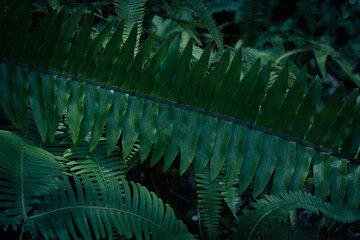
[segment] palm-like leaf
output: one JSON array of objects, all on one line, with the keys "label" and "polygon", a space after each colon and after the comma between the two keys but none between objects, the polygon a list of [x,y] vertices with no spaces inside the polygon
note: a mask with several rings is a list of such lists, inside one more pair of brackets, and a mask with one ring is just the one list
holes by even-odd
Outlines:
[{"label": "palm-like leaf", "polygon": [[[201,173],[206,166],[210,165],[210,181],[215,180],[222,167],[226,166],[226,181],[230,185],[240,172],[240,192],[244,191],[254,178],[254,194],[258,197],[272,178],[272,194],[279,194],[287,188],[297,190],[301,189],[312,165],[314,175],[316,195],[324,199],[330,189],[332,193],[331,200],[337,203],[342,202],[346,193],[348,202],[357,207],[360,201],[359,191],[345,191],[351,187],[360,184],[358,161],[354,159],[359,148],[359,127],[360,105],[356,102],[358,91],[354,91],[343,105],[343,86],[338,88],[319,112],[321,81],[316,78],[308,88],[305,69],[299,74],[292,88],[288,90],[288,69],[286,65],[271,88],[267,90],[270,71],[270,63],[261,69],[259,59],[241,79],[241,51],[238,51],[230,63],[230,51],[225,51],[217,65],[208,72],[210,47],[206,48],[200,59],[191,68],[192,43],[188,44],[179,57],[178,38],[166,40],[154,55],[149,60],[154,34],[143,44],[135,58],[134,51],[137,30],[133,29],[123,47],[118,40],[122,33],[122,25],[118,28],[100,55],[100,43],[110,28],[106,28],[88,45],[92,15],[78,28],[78,15],[73,16],[63,24],[63,12],[48,14],[29,37],[22,31],[30,21],[22,21],[19,16],[29,16],[30,4],[26,4],[18,11],[8,10],[0,25],[0,31],[8,34],[0,39],[5,47],[0,50],[0,96],[2,107],[12,123],[26,133],[27,104],[29,100],[42,141],[53,140],[54,131],[66,108],[67,118],[73,143],[78,143],[90,132],[89,150],[93,150],[99,141],[106,123],[107,154],[111,154],[121,136],[122,151],[124,158],[130,153],[135,142],[139,139],[141,161],[145,160],[153,147],[151,165],[155,164],[164,156],[165,170],[171,166],[176,155],[180,153],[180,172],[184,173],[192,163],[194,173]],[[11,38],[19,39],[19,35],[26,44],[16,44],[7,40]],[[61,42],[73,37],[77,33],[71,45]],[[57,56],[63,56],[61,63]]]}]

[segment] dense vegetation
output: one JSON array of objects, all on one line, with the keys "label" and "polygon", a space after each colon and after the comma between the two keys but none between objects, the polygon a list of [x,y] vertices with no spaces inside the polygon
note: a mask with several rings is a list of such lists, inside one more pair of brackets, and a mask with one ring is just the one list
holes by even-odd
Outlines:
[{"label": "dense vegetation", "polygon": [[0,83],[0,226],[3,232],[20,239],[310,239],[358,239],[360,235],[360,165],[359,154],[360,138],[359,64],[360,2],[355,0],[344,1],[218,0],[166,1],[162,0],[54,1],[0,0]]}]

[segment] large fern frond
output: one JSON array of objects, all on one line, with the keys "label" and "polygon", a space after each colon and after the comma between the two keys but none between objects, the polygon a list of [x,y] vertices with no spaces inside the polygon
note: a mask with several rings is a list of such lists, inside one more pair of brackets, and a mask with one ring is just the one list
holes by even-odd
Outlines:
[{"label": "large fern frond", "polygon": [[53,239],[56,238],[64,239],[77,238],[79,234],[85,239],[91,239],[93,235],[97,238],[101,238],[112,239],[112,225],[120,235],[124,235],[128,238],[134,237],[137,239],[150,239],[150,236],[155,239],[167,239],[178,235],[182,235],[183,239],[188,239],[192,236],[188,232],[186,227],[181,221],[177,220],[173,211],[169,205],[163,203],[154,193],[150,192],[144,187],[138,184],[132,182],[128,183],[123,179],[121,183],[110,177],[107,188],[110,194],[108,198],[106,194],[105,186],[100,184],[101,196],[97,195],[92,181],[86,177],[82,177],[83,183],[80,182],[78,178],[74,175],[74,179],[76,190],[72,189],[69,181],[65,179],[63,183],[58,183],[58,190],[52,190],[51,198],[47,198],[43,205],[29,217],[27,223],[30,229],[38,229],[44,237]]},{"label": "large fern frond", "polygon": [[322,239],[319,238],[315,227],[311,225],[309,226],[302,222],[297,222],[295,227],[293,227],[289,218],[287,218],[281,221],[273,221],[266,224],[258,231],[256,233],[256,240],[264,240],[268,239],[277,240],[311,240]]},{"label": "large fern frond", "polygon": [[183,234],[184,239],[191,237],[183,223],[177,220],[172,209],[144,187],[132,182],[128,183],[123,179],[119,181],[109,176],[106,183],[101,179],[101,175],[92,173],[91,179],[86,175],[82,175],[81,179],[75,175],[68,179],[63,173],[63,169],[57,163],[54,156],[42,149],[27,144],[14,134],[6,131],[0,131],[0,162],[1,166],[0,171],[1,186],[0,191],[1,200],[0,205],[0,224],[5,230],[10,226],[16,230],[18,225],[22,224],[22,234],[29,231],[33,233],[37,232],[47,239],[76,239],[80,236],[90,240],[94,235],[96,239],[103,238],[112,239],[112,226],[116,229],[119,234],[130,238],[134,236],[138,239],[147,239],[151,236],[155,239],[164,239]]},{"label": "large fern frond", "polygon": [[[241,49],[237,52],[230,63],[230,51],[225,51],[218,63],[209,72],[208,65],[211,48],[207,47],[197,62],[190,64],[192,53],[192,43],[188,44],[179,56],[179,39],[167,38],[150,59],[154,34],[143,44],[134,58],[134,52],[137,30],[133,29],[127,41],[121,47],[122,26],[118,28],[102,52],[101,43],[109,31],[111,24],[88,44],[92,20],[91,14],[79,28],[77,14],[73,15],[63,24],[63,12],[53,12],[46,16],[31,34],[24,34],[23,30],[30,21],[23,21],[22,17],[30,15],[30,4],[23,7],[13,6],[20,11],[8,9],[0,24],[0,30],[4,33],[0,39],[5,47],[0,49],[0,96],[2,108],[11,122],[26,134],[28,101],[32,110],[42,141],[52,141],[58,123],[65,111],[73,144],[77,144],[90,132],[89,150],[93,151],[100,139],[105,125],[107,154],[111,154],[121,136],[123,158],[128,156],[135,142],[139,140],[141,161],[145,160],[152,150],[150,164],[154,165],[164,157],[164,169],[168,169],[180,152],[180,173],[184,173],[191,164],[195,173],[201,173],[206,166],[210,165],[210,181],[215,180],[222,167],[226,166],[226,180],[230,185],[239,173],[240,192],[244,191],[254,179],[254,195],[259,196],[268,184],[273,194],[279,194],[287,188],[294,190],[301,189],[311,168],[314,176],[316,195],[324,199],[330,190],[331,200],[340,203],[346,196],[346,201],[357,207],[360,201],[360,191],[347,191],[350,187],[359,184],[359,161],[355,159],[359,148],[360,120],[360,103],[357,103],[358,90],[353,91],[343,105],[343,86],[339,87],[325,104],[320,103],[321,83],[317,77],[308,88],[306,69],[300,73],[292,87],[288,89],[288,66],[281,71],[271,88],[267,89],[270,72],[270,62],[262,68],[259,59],[245,75],[241,77],[242,65]],[[8,39],[23,39],[20,45]],[[320,110],[317,105],[324,105]]]},{"label": "large fern frond", "polygon": [[239,221],[239,231],[235,234],[242,239],[252,239],[259,227],[270,220],[280,219],[288,215],[290,210],[300,208],[310,211],[318,215],[320,212],[329,218],[341,222],[346,223],[358,221],[360,220],[360,211],[356,208],[349,208],[333,204],[327,203],[309,193],[299,192],[291,192],[287,193],[283,193],[281,196],[265,195],[263,199],[257,201],[253,206],[256,210],[249,210],[245,212],[245,216],[241,217]]}]

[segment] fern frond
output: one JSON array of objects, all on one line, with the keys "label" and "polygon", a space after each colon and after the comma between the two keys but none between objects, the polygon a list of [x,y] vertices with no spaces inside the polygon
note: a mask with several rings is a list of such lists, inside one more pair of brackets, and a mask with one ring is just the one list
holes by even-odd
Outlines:
[{"label": "fern frond", "polygon": [[[227,206],[231,212],[233,217],[236,218],[237,218],[237,211],[239,210],[237,206],[241,199],[241,197],[238,191],[238,187],[234,184],[230,185],[227,183],[223,181],[219,181],[222,186],[222,190],[221,194],[224,201],[224,202]],[[234,182],[237,183],[238,183],[239,179],[237,175]]]},{"label": "fern frond", "polygon": [[[47,151],[55,156],[58,162],[64,163],[63,153],[71,146],[71,139],[69,135],[69,130],[61,121],[58,127],[54,134],[54,139],[52,143],[46,142],[42,142],[40,135],[33,117],[33,114],[30,107],[28,110],[28,130],[26,135],[24,136],[21,131],[13,126],[10,122],[6,121],[2,121],[0,125],[0,129],[3,130],[10,131],[15,134],[28,144],[41,148]],[[6,115],[0,107],[0,118],[6,120]]]},{"label": "fern frond", "polygon": [[[128,157],[124,160],[118,147],[115,148],[113,152],[109,155],[107,155],[106,142],[104,138],[101,138],[98,144],[92,152],[89,152],[89,142],[86,140],[80,143],[79,145],[73,146],[65,151],[63,154],[66,165],[70,170],[78,176],[85,174],[91,179],[89,180],[94,180],[96,176],[101,176],[101,180],[105,183],[107,183],[109,178],[113,178],[118,180],[121,178],[125,178],[125,174],[135,166],[139,161],[138,153],[139,149],[135,144],[131,151]],[[93,184],[97,185],[96,183]]]},{"label": "fern frond", "polygon": [[8,131],[0,130],[0,178],[1,200],[0,205],[1,211],[0,224],[6,231],[10,225],[15,230],[17,230],[17,226],[22,220],[27,218],[39,203],[44,196],[48,195],[56,183],[57,179],[64,176],[64,169],[56,161],[54,156],[48,152],[44,150],[27,144],[14,134]]},{"label": "fern frond", "polygon": [[313,226],[308,226],[302,222],[297,222],[295,228],[293,229],[288,216],[285,220],[279,221],[274,221],[264,225],[260,230],[256,232],[257,236],[255,239],[260,240],[272,239],[277,240],[275,239],[282,240],[314,240],[319,239],[317,235],[316,228]]},{"label": "fern frond", "polygon": [[290,192],[288,193],[283,193],[281,196],[265,195],[263,199],[257,201],[253,206],[256,210],[248,210],[245,214],[246,216],[240,218],[239,223],[239,231],[235,234],[242,239],[252,239],[259,227],[270,220],[280,219],[289,214],[289,210],[300,208],[310,211],[318,215],[320,212],[329,218],[341,222],[346,223],[358,221],[360,220],[360,211],[356,208],[349,208],[327,203],[309,193],[299,192]]},{"label": "fern frond", "polygon": [[203,172],[196,176],[197,188],[198,208],[199,206],[201,220],[205,226],[209,239],[216,239],[216,238],[220,231],[219,227],[220,221],[221,204],[222,200],[221,195],[222,190],[222,186],[219,179],[215,179],[214,181],[210,181],[210,171],[209,167],[206,167]]},{"label": "fern frond", "polygon": [[237,10],[235,17],[235,21],[239,21],[243,30],[244,28],[244,33],[246,34],[244,39],[245,45],[250,45],[254,44],[256,38],[260,32],[260,28],[266,20],[265,15],[265,9],[264,1],[256,0],[249,2],[245,0],[240,0],[239,3],[240,7],[238,12]]},{"label": "fern frond", "polygon": [[270,49],[260,50],[255,48],[247,47],[243,47],[242,50],[244,60],[248,62],[254,62],[259,58],[261,58],[264,62],[273,61],[278,57],[278,53]]},{"label": "fern frond", "polygon": [[204,24],[207,28],[214,39],[215,42],[220,52],[221,54],[224,50],[223,45],[223,40],[222,35],[218,29],[216,23],[214,19],[210,13],[207,7],[202,0],[187,0],[186,2],[190,4],[190,5],[201,18]]},{"label": "fern frond", "polygon": [[89,153],[88,148],[88,144],[84,141],[78,145],[71,148],[64,152],[64,157],[67,162],[67,166],[71,169],[69,170],[73,172],[77,175],[85,174],[89,177],[94,177],[99,175],[103,178],[101,179],[105,184],[108,178],[112,177],[116,179],[124,178],[127,168],[124,160],[121,158],[120,151],[116,148],[109,157],[106,154],[106,148],[105,141],[101,140],[92,153]]},{"label": "fern frond", "polygon": [[297,3],[297,4],[299,11],[305,18],[307,27],[310,29],[311,34],[314,34],[315,30],[316,30],[318,17],[320,11],[319,2],[316,0],[302,0]]},{"label": "fern frond", "polygon": [[213,1],[208,1],[206,4],[209,10],[210,14],[213,14],[218,13],[224,11],[238,11],[240,6],[239,1],[233,0],[211,0]]},{"label": "fern frond", "polygon": [[[169,206],[156,197],[154,193],[150,192],[144,187],[138,184],[132,182],[128,183],[123,179],[120,183],[112,178],[109,179],[108,188],[111,197],[106,197],[106,191],[102,187],[100,197],[96,193],[93,184],[86,176],[82,178],[83,183],[74,175],[74,180],[76,189],[72,189],[69,181],[65,179],[64,183],[58,182],[58,190],[53,189],[51,198],[47,198],[43,205],[27,219],[28,229],[37,229],[44,237],[53,239],[56,238],[65,239],[82,237],[86,239],[91,239],[93,233],[96,238],[103,238],[112,239],[112,225],[120,235],[124,235],[128,238],[145,239],[153,238],[158,239],[167,239],[178,235],[182,235],[188,239],[192,238],[185,226],[181,221],[177,220],[173,211]],[[57,218],[58,215],[61,214],[61,218]]]},{"label": "fern frond", "polygon": [[61,8],[61,4],[60,4],[59,0],[48,0],[49,5],[55,10],[56,9],[60,9]]},{"label": "fern frond", "polygon": [[136,49],[138,49],[139,42],[141,33],[142,33],[142,22],[144,17],[145,11],[145,6],[146,0],[115,0],[114,3],[116,12],[119,18],[124,21],[124,28],[123,41],[125,42],[129,36],[132,28],[136,25],[137,25]]},{"label": "fern frond", "polygon": [[[73,144],[79,143],[89,134],[89,151],[94,150],[102,135],[105,125],[107,154],[111,154],[117,143],[120,142],[124,160],[128,156],[135,143],[139,140],[141,162],[152,153],[151,165],[157,164],[164,156],[164,170],[170,168],[176,156],[180,153],[180,174],[184,174],[191,164],[195,173],[201,173],[206,166],[210,164],[210,181],[216,179],[222,167],[226,166],[226,182],[231,185],[240,172],[239,190],[241,194],[253,180],[255,197],[262,193],[268,183],[273,194],[279,194],[286,189],[297,190],[301,189],[311,168],[314,173],[316,195],[322,198],[332,192],[332,201],[341,202],[346,194],[349,198],[345,200],[355,206],[360,204],[359,192],[348,193],[348,187],[358,183],[358,178],[348,176],[358,172],[360,162],[355,159],[360,144],[359,135],[360,103],[357,104],[358,90],[354,90],[343,104],[344,91],[341,85],[325,104],[320,103],[321,83],[318,77],[308,87],[306,68],[296,76],[295,84],[289,84],[289,72],[287,64],[274,79],[272,86],[268,88],[270,76],[270,62],[263,67],[259,58],[242,77],[242,58],[240,49],[230,63],[230,51],[225,51],[219,61],[209,70],[210,47],[205,48],[199,60],[191,63],[193,46],[190,41],[180,54],[179,39],[167,38],[154,54],[150,54],[154,38],[154,33],[140,48],[138,54],[134,57],[137,29],[133,29],[127,41],[121,47],[122,25],[118,27],[103,51],[99,49],[109,28],[105,28],[88,44],[92,19],[91,15],[78,29],[78,15],[62,24],[62,12],[49,14],[29,36],[24,48],[17,48],[6,40],[11,36],[18,36],[18,32],[28,28],[21,25],[30,22],[17,22],[17,15],[28,14],[32,6],[13,12],[10,7],[0,25],[6,34],[0,38],[6,47],[0,49],[0,103],[9,120],[26,134],[29,102],[42,141],[52,141],[60,120],[65,113]],[[50,26],[60,31],[49,30],[45,35],[39,33]],[[64,39],[66,43],[58,41],[52,45],[55,38]],[[9,21],[14,23],[11,29],[6,25]],[[62,63],[57,61],[57,56],[62,56]],[[67,43],[76,33],[74,40]],[[20,54],[12,55],[15,50]],[[350,166],[348,160],[355,164]]]},{"label": "fern frond", "polygon": [[[16,231],[18,224],[23,224],[22,232],[38,232],[48,239],[63,239],[78,238],[79,233],[84,239],[91,239],[93,234],[97,237],[112,239],[112,225],[120,235],[124,235],[128,238],[134,236],[138,239],[147,239],[151,236],[156,239],[170,238],[179,235],[191,237],[183,223],[177,220],[172,209],[141,185],[121,179],[121,182],[112,177],[108,177],[108,181],[104,183],[99,174],[92,174],[91,178],[86,175],[82,175],[81,180],[75,175],[70,179],[66,178],[61,167],[57,163],[53,155],[39,148],[27,144],[11,132],[0,130],[1,143],[0,156],[1,202],[0,225],[6,230],[10,225]],[[76,189],[71,186],[73,182]]]}]

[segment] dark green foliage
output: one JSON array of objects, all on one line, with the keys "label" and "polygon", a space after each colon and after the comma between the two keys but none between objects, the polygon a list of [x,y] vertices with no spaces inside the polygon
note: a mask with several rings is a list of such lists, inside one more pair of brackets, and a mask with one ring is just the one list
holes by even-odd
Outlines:
[{"label": "dark green foliage", "polygon": [[317,234],[316,228],[313,226],[308,226],[303,222],[296,222],[295,228],[293,227],[291,222],[289,218],[279,221],[270,222],[261,228],[263,229],[256,232],[257,237],[255,239],[259,240],[264,239],[293,240],[310,240],[321,239]]},{"label": "dark green foliage", "polygon": [[235,21],[240,22],[241,27],[245,29],[246,35],[243,42],[247,45],[253,45],[259,35],[261,26],[266,21],[265,16],[265,10],[264,1],[260,0],[256,0],[249,2],[245,0],[239,0],[239,7],[237,11],[236,10]]},{"label": "dark green foliage", "polygon": [[187,1],[201,18],[204,24],[212,35],[216,44],[221,54],[223,51],[223,43],[222,36],[218,29],[217,28],[215,20],[214,20],[206,6],[203,2],[202,0],[187,0]]},{"label": "dark green foliage", "polygon": [[[249,116],[258,111],[256,123],[262,127],[278,130],[277,122],[279,114],[287,109],[296,109],[300,106],[293,123],[289,123],[281,132],[311,141],[318,145],[325,145],[327,135],[338,135],[337,143],[332,150],[337,151],[343,140],[349,136],[348,123],[341,129],[332,128],[341,107],[342,92],[340,87],[320,112],[316,114],[318,94],[308,94],[301,104],[301,99],[291,100],[294,91],[304,92],[305,72],[301,73],[291,91],[286,94],[288,83],[288,71],[286,66],[265,97],[260,87],[264,88],[268,73],[268,64],[258,74],[260,59],[239,82],[239,73],[234,72],[232,65],[237,64],[235,59],[226,72],[223,66],[226,60],[220,62],[208,76],[205,73],[208,67],[209,47],[205,50],[198,62],[191,69],[187,78],[180,78],[174,76],[181,76],[175,68],[165,74],[163,69],[176,61],[178,39],[170,45],[170,39],[166,40],[144,68],[143,65],[148,57],[152,42],[151,38],[141,48],[135,59],[133,55],[136,29],[134,29],[128,40],[124,45],[117,60],[112,62],[110,68],[118,71],[111,75],[115,78],[97,80],[136,91],[138,86],[149,86],[142,89],[143,93],[161,97],[145,104],[145,100],[141,95],[119,92],[119,98],[114,98],[112,90],[86,83],[71,80],[67,114],[67,120],[74,145],[78,144],[91,130],[89,150],[93,150],[100,138],[105,122],[107,130],[108,154],[110,154],[122,132],[122,153],[124,159],[130,153],[130,149],[138,138],[152,140],[148,143],[140,141],[140,150],[143,142],[148,150],[150,143],[154,144],[151,165],[157,163],[163,155],[170,139],[179,143],[172,153],[168,152],[164,162],[167,170],[179,150],[181,154],[180,170],[182,174],[194,160],[195,172],[201,172],[209,161],[211,167],[210,180],[215,179],[223,165],[232,154],[234,147],[240,144],[245,138],[230,138],[236,132],[238,120],[253,121]],[[275,146],[273,153],[279,157],[272,160],[261,156],[273,148],[267,142],[277,138],[276,133],[269,131],[270,135],[264,134],[258,127],[247,131],[243,157],[240,172],[241,191],[245,189],[255,175],[259,163],[261,167],[269,165],[269,173],[263,176],[266,180],[259,186],[259,191],[266,185],[273,171],[277,188],[273,193],[283,191],[290,181],[296,164],[296,149],[301,143],[285,138],[280,141],[278,154]],[[29,98],[43,142],[48,137],[51,142],[55,130],[52,119],[59,119],[63,113],[56,110],[56,106],[65,106],[67,98],[55,98],[62,95],[63,88],[56,87],[60,82],[56,76],[62,73],[49,74],[40,70],[23,72],[23,81],[29,81]],[[67,62],[69,71],[76,73],[83,69],[90,69],[95,72],[90,56],[97,56],[94,46],[99,44],[99,38],[109,31],[106,27],[87,47],[82,47],[88,60],[81,63],[82,58],[79,51],[72,50],[84,39],[89,39],[88,25],[93,17],[89,16],[80,28],[71,48]],[[2,97],[4,110],[15,125],[19,120],[17,116],[27,116],[16,112],[22,109],[14,108],[5,103],[10,99],[11,87],[14,78],[10,74],[12,70],[1,71],[7,81],[1,81],[5,89],[9,89]],[[157,124],[152,126],[153,130],[139,131],[148,119],[141,117],[148,111],[143,108],[158,108]],[[228,109],[220,105],[210,106],[211,113],[207,113],[200,109],[206,106],[204,100],[207,92],[214,93],[214,102],[220,102],[227,98]],[[213,129],[199,127],[206,123],[205,116],[213,117],[216,125],[215,138],[201,137],[208,136]],[[207,84],[202,81],[211,79],[215,75],[226,80],[223,85]],[[172,130],[179,118],[184,125],[183,132],[176,133]],[[351,111],[342,110],[339,119],[352,118]],[[172,99],[181,104],[191,105],[196,108],[189,111],[185,105],[174,105],[166,99]],[[196,152],[203,152],[202,148],[211,149],[206,159]],[[181,96],[177,94],[179,86],[184,86]],[[229,158],[236,170],[240,165]],[[310,93],[316,85],[316,80],[309,89]],[[246,89],[250,89],[248,93],[249,98],[244,98]],[[261,102],[264,97],[260,112],[257,103]],[[307,115],[307,121],[299,121]],[[300,135],[288,129],[298,130]],[[314,123],[309,127],[315,113]],[[88,77],[94,74],[83,73]],[[246,106],[256,103],[252,108]],[[121,105],[116,104],[120,98]],[[43,92],[37,89],[48,89]],[[222,94],[229,91],[233,94]],[[19,101],[25,101],[20,98],[15,98]],[[228,119],[227,116],[239,119]],[[111,116],[117,117],[116,122]],[[10,64],[8,68],[15,69]],[[119,129],[114,132],[109,129]],[[143,154],[142,159],[147,156]],[[354,93],[353,98],[358,94]]]},{"label": "dark green foliage", "polygon": [[235,235],[241,239],[253,239],[256,233],[263,224],[270,220],[281,219],[289,214],[289,210],[299,208],[303,208],[316,214],[319,216],[320,212],[330,219],[334,219],[341,222],[346,223],[358,221],[360,217],[360,211],[357,209],[348,208],[323,202],[322,200],[308,193],[298,192],[291,192],[287,193],[284,193],[280,196],[265,195],[264,198],[256,202],[253,206],[255,210],[246,211],[245,216],[240,218],[238,227],[239,229]]},{"label": "dark green foliage", "polygon": [[[56,158],[49,153],[42,152],[58,166],[61,175],[47,176],[53,178],[36,197],[39,203],[30,214],[24,207],[19,210],[22,214],[11,217],[5,208],[1,213],[5,220],[0,225],[20,225],[19,220],[29,221],[26,229],[49,238],[67,239],[81,234],[85,238],[110,238],[114,232],[126,237],[147,238],[151,235],[155,238],[173,238],[190,237],[185,226],[175,218],[174,213],[157,198],[143,187],[125,180],[125,173],[140,161],[153,166],[162,161],[164,171],[177,169],[181,175],[190,169],[197,177],[200,214],[210,240],[220,236],[219,222],[221,209],[228,204],[234,217],[236,212],[229,188],[235,184],[239,192],[258,197],[264,192],[273,194],[257,204],[266,205],[266,200],[284,210],[275,216],[283,215],[294,206],[316,211],[321,210],[326,216],[340,222],[357,221],[360,192],[356,191],[360,178],[357,156],[360,143],[358,122],[360,114],[357,89],[347,97],[341,84],[325,103],[321,99],[321,78],[316,78],[308,84],[307,70],[296,71],[293,63],[288,62],[282,67],[262,62],[251,49],[244,49],[245,58],[253,61],[243,63],[242,50],[233,51],[229,47],[215,62],[210,44],[199,55],[190,40],[184,48],[181,38],[169,36],[160,43],[156,35],[152,34],[137,48],[140,26],[136,25],[130,30],[125,21],[119,24],[111,21],[94,37],[92,33],[95,14],[91,13],[83,17],[80,9],[68,17],[66,9],[52,11],[30,32],[30,21],[23,21],[31,15],[31,5],[17,1],[0,19],[0,29],[7,34],[1,35],[0,40],[4,47],[0,49],[0,95],[1,107],[9,121],[19,130],[8,128],[29,141],[55,154]],[[222,52],[221,37],[206,6],[213,6],[214,11],[229,10],[219,2],[207,5],[200,1],[188,1],[208,27]],[[284,195],[287,189],[300,191],[311,179],[314,183],[316,196],[300,193]],[[6,149],[8,142],[20,142],[8,132],[1,132],[6,135],[2,148]],[[6,150],[0,160],[7,168],[6,155],[17,154],[22,150]],[[252,15],[256,16],[256,9],[263,10],[262,1],[254,1]],[[244,237],[258,226],[249,220]],[[136,11],[141,19],[144,4],[137,3]],[[122,224],[124,216],[135,216],[130,224]],[[352,208],[346,208],[347,218],[340,214],[344,203]],[[324,64],[323,54],[315,53],[316,60]],[[1,178],[10,182],[14,180],[5,172]],[[57,220],[60,212],[69,223]],[[263,22],[263,17],[254,17],[254,22]],[[277,225],[270,224],[268,229],[276,229]],[[323,202],[329,195],[331,204]],[[318,65],[323,74],[325,65]],[[25,145],[30,152],[36,148]],[[119,212],[115,217],[109,209]],[[3,194],[8,194],[5,182]],[[285,57],[279,56],[277,64]],[[78,219],[80,213],[85,217]]]},{"label": "dark green foliage", "polygon": [[222,207],[222,202],[221,197],[222,187],[220,184],[220,179],[218,178],[212,181],[210,179],[210,167],[206,167],[202,173],[197,175],[196,179],[198,191],[197,189],[198,205],[200,209],[200,216],[206,229],[209,239],[216,239],[217,235],[219,234],[220,214]]},{"label": "dark green foliage", "polygon": [[0,133],[1,143],[1,151],[0,155],[1,167],[1,177],[2,197],[1,207],[7,209],[1,212],[0,216],[1,220],[1,224],[5,230],[11,227],[16,230],[22,219],[27,218],[28,212],[33,211],[34,207],[40,203],[39,199],[43,197],[49,193],[51,188],[55,185],[58,177],[64,176],[63,169],[56,161],[54,156],[45,150],[29,145],[25,143],[13,133],[1,130]]},{"label": "dark green foliage", "polygon": [[125,41],[128,37],[130,33],[130,32],[135,25],[137,25],[137,31],[136,48],[138,48],[141,32],[142,34],[142,22],[144,17],[145,11],[145,6],[146,0],[138,0],[134,1],[126,0],[115,0],[114,3],[116,11],[117,14],[120,20],[123,20],[124,24],[124,30],[123,41]]},{"label": "dark green foliage", "polygon": [[[64,153],[64,157],[68,159],[78,158],[77,166],[72,168],[81,178],[74,175],[68,178],[64,173],[64,168],[56,162],[55,157],[45,150],[26,144],[18,136],[6,131],[0,131],[1,147],[1,174],[2,198],[1,207],[7,207],[0,215],[0,225],[6,230],[11,226],[15,231],[19,224],[23,221],[22,233],[30,231],[32,233],[39,231],[43,237],[52,239],[56,238],[63,239],[77,238],[80,234],[83,238],[91,239],[93,234],[96,238],[100,237],[109,239],[113,238],[112,226],[116,229],[117,233],[128,238],[134,236],[138,239],[149,238],[149,231],[157,240],[187,234],[187,230],[184,224],[177,220],[171,208],[142,186],[125,180],[113,174],[122,171],[114,168],[114,172],[108,172],[110,165],[103,159],[99,159],[99,162],[93,162],[91,166],[85,167],[85,161],[95,160],[97,157],[87,160],[80,160],[88,154],[81,153],[81,146]],[[100,152],[95,150],[93,156],[99,156]],[[74,162],[68,162],[67,166],[72,166]],[[109,157],[106,161],[112,161]],[[190,234],[185,239],[191,237]]]},{"label": "dark green foliage", "polygon": [[240,5],[239,1],[229,0],[215,0],[213,1],[209,1],[207,4],[208,7],[211,14],[217,13],[225,11],[232,11],[237,12],[239,9]]}]

